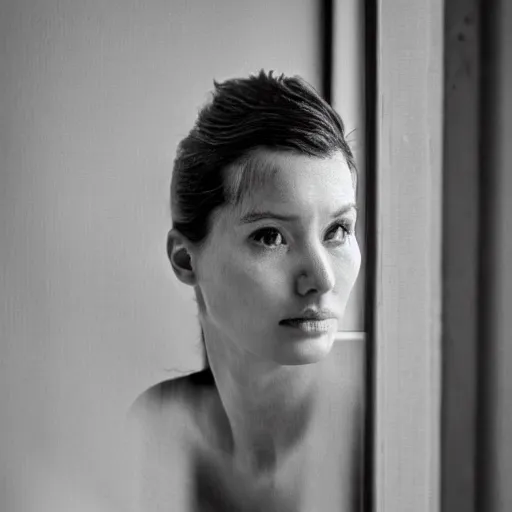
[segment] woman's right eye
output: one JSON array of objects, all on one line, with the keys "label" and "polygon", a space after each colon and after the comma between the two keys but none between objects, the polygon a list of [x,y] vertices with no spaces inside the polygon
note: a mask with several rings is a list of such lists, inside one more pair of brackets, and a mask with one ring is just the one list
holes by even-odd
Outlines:
[{"label": "woman's right eye", "polygon": [[275,247],[280,245],[286,243],[281,233],[275,228],[264,228],[255,232],[251,237],[251,239],[257,242],[269,247]]}]

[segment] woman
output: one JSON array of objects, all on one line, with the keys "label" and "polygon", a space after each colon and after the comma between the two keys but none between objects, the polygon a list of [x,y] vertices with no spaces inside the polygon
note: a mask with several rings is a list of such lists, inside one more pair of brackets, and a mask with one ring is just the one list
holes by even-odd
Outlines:
[{"label": "woman", "polygon": [[140,510],[213,511],[328,511],[353,510],[358,491],[354,483],[358,455],[355,447],[359,428],[355,421],[355,406],[336,385],[337,371],[328,357],[360,268],[360,251],[355,237],[356,211],[356,169],[340,118],[315,90],[298,77],[275,76],[261,72],[256,76],[216,83],[212,101],[200,112],[194,128],[180,144],[174,166],[171,188],[172,228],[168,235],[167,252],[177,279],[195,289],[207,365],[203,371],[156,385],[138,398],[133,410],[139,437]]}]

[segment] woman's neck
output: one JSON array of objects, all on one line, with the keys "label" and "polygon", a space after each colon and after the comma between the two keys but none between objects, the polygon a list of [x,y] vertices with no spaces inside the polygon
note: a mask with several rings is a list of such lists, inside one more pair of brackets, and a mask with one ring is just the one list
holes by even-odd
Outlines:
[{"label": "woman's neck", "polygon": [[271,472],[279,466],[289,453],[294,452],[305,439],[310,430],[314,413],[322,394],[321,376],[322,364],[315,364],[292,366],[283,366],[273,362],[260,360],[250,354],[237,352],[229,342],[217,339],[213,340],[206,333],[207,339],[206,345],[209,363],[216,383],[218,397],[213,406],[217,424],[229,439],[228,446],[235,463],[245,470],[257,473]]}]

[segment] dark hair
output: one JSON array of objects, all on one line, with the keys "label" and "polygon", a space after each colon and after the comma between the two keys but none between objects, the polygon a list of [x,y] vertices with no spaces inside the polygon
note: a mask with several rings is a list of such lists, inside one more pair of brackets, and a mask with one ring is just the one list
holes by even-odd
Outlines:
[{"label": "dark hair", "polygon": [[[204,243],[210,230],[211,214],[220,207],[228,203],[238,203],[255,182],[264,178],[261,167],[254,165],[259,151],[263,149],[298,153],[326,159],[339,151],[344,156],[352,174],[354,188],[357,183],[357,173],[353,155],[345,137],[344,125],[340,117],[328,103],[322,99],[317,91],[300,77],[273,76],[273,72],[265,73],[262,69],[258,74],[244,78],[227,80],[221,83],[215,81],[212,100],[201,109],[194,126],[188,135],[180,142],[175,159],[171,183],[171,212],[173,227],[191,242],[200,246]],[[201,331],[202,341],[204,350],[204,337]]]}]

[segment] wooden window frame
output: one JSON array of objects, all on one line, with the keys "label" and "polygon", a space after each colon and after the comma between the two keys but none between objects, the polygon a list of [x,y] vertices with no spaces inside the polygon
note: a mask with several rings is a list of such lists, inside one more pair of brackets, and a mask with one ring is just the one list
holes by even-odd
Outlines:
[{"label": "wooden window frame", "polygon": [[368,337],[369,418],[366,456],[372,467],[365,510],[380,512],[431,512],[460,510],[477,511],[478,499],[476,491],[478,455],[477,429],[479,336],[481,332],[478,297],[481,274],[481,257],[478,240],[482,228],[480,154],[481,50],[480,3],[475,0],[380,0],[366,2],[366,38],[367,126],[369,156],[367,200],[372,206],[368,219],[369,242],[367,250],[374,258],[368,269],[366,329]]},{"label": "wooden window frame", "polygon": [[443,0],[378,0],[376,15],[376,136],[373,203],[374,207],[373,230],[375,255],[373,277],[373,305],[369,332],[374,360],[373,382],[374,412],[373,455],[373,509],[378,512],[434,512],[439,510],[441,381],[442,218],[443,78]]}]

